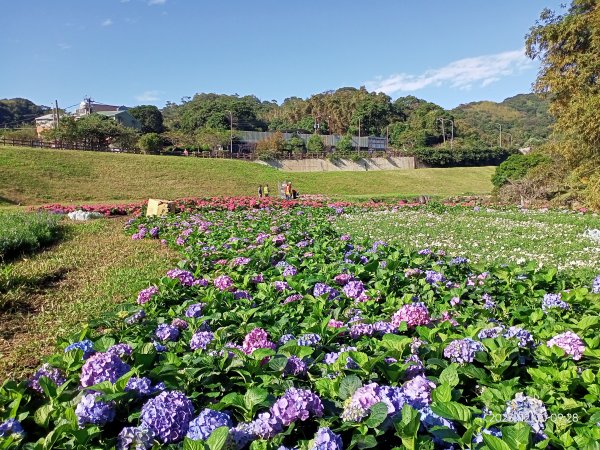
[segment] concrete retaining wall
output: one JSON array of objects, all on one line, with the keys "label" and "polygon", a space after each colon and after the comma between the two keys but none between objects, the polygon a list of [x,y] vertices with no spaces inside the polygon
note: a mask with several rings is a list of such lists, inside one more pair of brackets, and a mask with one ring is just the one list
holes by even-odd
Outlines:
[{"label": "concrete retaining wall", "polygon": [[282,160],[260,161],[262,163],[283,171],[296,172],[312,172],[335,171],[360,171],[383,170],[410,170],[416,168],[414,157],[389,157],[387,158],[367,158],[356,161],[345,159],[334,160],[322,159]]}]

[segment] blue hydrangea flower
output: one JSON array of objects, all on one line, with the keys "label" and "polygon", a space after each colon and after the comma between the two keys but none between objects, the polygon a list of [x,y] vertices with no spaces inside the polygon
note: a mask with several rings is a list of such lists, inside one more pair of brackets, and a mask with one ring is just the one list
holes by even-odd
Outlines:
[{"label": "blue hydrangea flower", "polygon": [[321,341],[321,337],[317,334],[313,333],[308,333],[299,337],[297,341],[299,346],[312,346],[317,344]]},{"label": "blue hydrangea flower", "polygon": [[323,405],[319,396],[308,390],[293,388],[287,390],[284,395],[277,400],[270,409],[271,415],[285,427],[297,420],[306,421],[310,416],[321,417],[323,414]]},{"label": "blue hydrangea flower", "polygon": [[570,309],[570,305],[562,300],[560,292],[556,294],[548,293],[544,295],[542,302],[542,309],[544,313],[548,313],[550,309],[557,309],[566,310]]},{"label": "blue hydrangea flower", "polygon": [[591,288],[592,293],[597,294],[599,294],[600,292],[600,275],[599,275],[595,277],[592,283],[592,290]]},{"label": "blue hydrangea flower", "polygon": [[160,324],[155,331],[155,335],[163,342],[171,341],[175,341],[179,338],[180,331],[177,327],[167,324]]},{"label": "blue hydrangea flower", "polygon": [[307,366],[305,362],[301,359],[294,355],[292,355],[288,360],[284,369],[283,374],[286,375],[301,376],[306,374],[307,370]]},{"label": "blue hydrangea flower", "polygon": [[530,425],[536,434],[540,434],[543,432],[548,415],[545,405],[541,400],[525,396],[522,392],[518,392],[513,400],[507,402],[505,411],[503,416],[505,421],[510,422],[524,422]]},{"label": "blue hydrangea flower", "polygon": [[8,437],[12,435],[18,435],[14,437],[24,437],[25,433],[19,421],[13,418],[12,418],[5,421],[0,424],[0,438],[4,437]]},{"label": "blue hydrangea flower", "polygon": [[132,325],[140,322],[145,318],[146,314],[144,310],[140,310],[135,313],[129,317],[125,319],[125,321],[128,325]]},{"label": "blue hydrangea flower", "polygon": [[505,330],[503,326],[497,326],[495,327],[488,328],[481,330],[478,334],[478,338],[481,339],[493,339],[498,337],[503,334]]},{"label": "blue hydrangea flower", "polygon": [[46,377],[49,379],[57,386],[64,384],[66,380],[62,373],[59,369],[54,368],[46,363],[41,366],[32,376],[29,380],[28,384],[30,388],[38,392],[39,393],[43,393],[43,389],[41,387],[38,380],[42,377]]},{"label": "blue hydrangea flower", "polygon": [[197,304],[192,304],[187,308],[185,312],[185,316],[191,318],[197,318],[201,316],[202,316],[203,309],[205,305],[202,303],[195,303]]},{"label": "blue hydrangea flower", "polygon": [[71,344],[64,349],[65,353],[72,350],[82,350],[84,354],[83,355],[83,359],[87,359],[96,352],[93,347],[93,343],[90,339],[86,339],[79,342],[76,342]]},{"label": "blue hydrangea flower", "polygon": [[523,329],[517,326],[511,326],[503,336],[508,339],[514,338],[518,340],[518,346],[523,348],[527,347],[531,347],[535,345],[534,339],[532,335],[529,331]]},{"label": "blue hydrangea flower", "polygon": [[83,395],[75,410],[79,427],[82,428],[87,424],[102,426],[115,419],[115,406],[113,402],[107,402],[96,399],[102,395],[96,392]]},{"label": "blue hydrangea flower", "polygon": [[104,381],[109,381],[113,383],[130,370],[130,366],[122,361],[117,355],[107,352],[95,354],[86,361],[81,370],[80,381],[82,387],[88,387]]},{"label": "blue hydrangea flower", "polygon": [[326,427],[323,427],[318,429],[317,433],[316,433],[313,445],[309,450],[343,450],[343,444],[342,440],[340,436],[332,432],[330,428]]},{"label": "blue hydrangea flower", "polygon": [[190,343],[190,347],[192,350],[196,350],[200,349],[205,350],[210,343],[214,340],[214,334],[209,331],[197,331],[192,337]]},{"label": "blue hydrangea flower", "polygon": [[193,440],[206,440],[215,429],[225,426],[230,428],[234,426],[228,412],[217,411],[207,408],[202,410],[198,416],[190,422],[187,437]]},{"label": "blue hydrangea flower", "polygon": [[124,390],[126,391],[135,392],[139,396],[146,396],[150,395],[155,391],[152,387],[152,382],[149,378],[143,377],[131,377],[128,381]]}]

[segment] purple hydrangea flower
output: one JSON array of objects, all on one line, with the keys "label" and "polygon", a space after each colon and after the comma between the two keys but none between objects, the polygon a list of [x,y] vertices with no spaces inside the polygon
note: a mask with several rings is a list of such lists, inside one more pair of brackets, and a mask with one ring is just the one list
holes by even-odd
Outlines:
[{"label": "purple hydrangea flower", "polygon": [[560,292],[559,294],[546,293],[542,301],[542,308],[543,312],[547,313],[551,309],[560,309],[565,310],[570,309],[570,305],[562,300]]},{"label": "purple hydrangea flower", "polygon": [[137,298],[137,303],[141,305],[142,305],[148,302],[153,296],[159,292],[159,288],[155,286],[151,286],[147,288],[140,291]]},{"label": "purple hydrangea flower", "polygon": [[330,428],[326,427],[323,427],[318,429],[317,433],[316,433],[313,445],[309,450],[342,450],[344,449],[342,440],[340,436],[332,432]]},{"label": "purple hydrangea flower", "polygon": [[128,344],[124,343],[121,343],[113,345],[112,346],[108,348],[107,352],[110,353],[114,354],[121,358],[126,357],[131,355],[133,351],[132,347]]},{"label": "purple hydrangea flower", "polygon": [[10,418],[0,424],[0,438],[9,437],[13,435],[18,438],[20,436],[21,437],[25,435],[25,433],[19,421],[13,418]]},{"label": "purple hydrangea flower", "polygon": [[482,340],[483,339],[492,339],[496,338],[500,336],[504,333],[505,330],[503,326],[497,326],[495,327],[488,328],[481,330],[478,334],[478,339]]},{"label": "purple hydrangea flower", "polygon": [[373,324],[373,331],[378,333],[381,334],[392,334],[397,332],[397,326],[395,326],[390,322],[382,321],[378,321]]},{"label": "purple hydrangea flower", "polygon": [[162,342],[175,341],[178,339],[180,332],[178,328],[174,326],[167,324],[160,324],[155,331],[155,334]]},{"label": "purple hydrangea flower", "polygon": [[104,381],[109,381],[113,383],[130,370],[130,366],[122,361],[117,355],[106,352],[104,353],[98,353],[92,356],[86,361],[81,370],[80,382],[82,387],[89,387]]},{"label": "purple hydrangea flower", "polygon": [[145,427],[124,427],[117,437],[117,450],[146,450],[152,447],[154,439],[154,433]]},{"label": "purple hydrangea flower", "polygon": [[506,332],[503,336],[508,339],[515,338],[518,340],[518,346],[523,348],[528,347],[532,347],[535,343],[534,339],[532,335],[529,331],[523,329],[517,326],[511,326]]},{"label": "purple hydrangea flower", "polygon": [[266,348],[275,349],[275,344],[269,341],[267,332],[261,328],[255,328],[249,333],[245,336],[242,346],[242,351],[247,354],[251,354],[256,350],[262,348]]},{"label": "purple hydrangea flower", "polygon": [[599,275],[595,277],[592,283],[592,290],[591,288],[592,293],[597,294],[599,294],[600,292],[600,275]]},{"label": "purple hydrangea flower", "polygon": [[76,342],[71,344],[64,349],[65,353],[72,350],[82,350],[84,354],[83,355],[83,359],[87,359],[96,352],[93,347],[93,343],[90,339],[86,339],[79,342]]},{"label": "purple hydrangea flower", "polygon": [[576,334],[571,331],[567,331],[557,335],[548,341],[547,344],[548,347],[556,346],[560,348],[567,354],[572,356],[573,360],[577,360],[581,359],[585,350],[585,346],[583,340]]},{"label": "purple hydrangea flower", "polygon": [[241,299],[246,299],[251,300],[252,298],[248,291],[244,290],[236,290],[233,294],[234,299],[238,300]]},{"label": "purple hydrangea flower", "polygon": [[107,402],[96,399],[102,395],[96,392],[83,395],[75,410],[79,427],[82,428],[87,424],[92,424],[102,426],[115,419],[115,406],[113,402]]},{"label": "purple hydrangea flower", "polygon": [[272,412],[266,412],[259,414],[257,418],[248,424],[248,431],[252,441],[254,438],[266,439],[270,439],[283,430],[281,421],[277,418],[273,416]]},{"label": "purple hydrangea flower", "polygon": [[407,381],[403,386],[403,392],[406,397],[412,406],[416,408],[420,408],[431,404],[431,392],[435,389],[436,385],[425,377],[421,375],[418,375]]},{"label": "purple hydrangea flower", "polygon": [[426,248],[418,251],[418,254],[421,255],[430,255],[434,252],[428,248]]},{"label": "purple hydrangea flower", "polygon": [[495,309],[497,305],[494,301],[493,302],[492,296],[485,292],[482,296],[482,300],[484,300],[484,303],[483,308],[489,310]]},{"label": "purple hydrangea flower", "polygon": [[491,435],[500,438],[502,438],[502,431],[496,428],[482,428],[481,433],[477,433],[473,438],[473,443],[478,444],[484,443],[483,442],[483,436],[481,435],[486,434]]},{"label": "purple hydrangea flower", "polygon": [[444,356],[453,362],[458,363],[469,363],[473,362],[476,352],[485,351],[485,348],[482,343],[469,338],[455,340],[449,343],[444,350]]},{"label": "purple hydrangea flower", "polygon": [[279,347],[280,346],[284,345],[288,342],[296,339],[294,335],[290,334],[286,334],[282,335],[278,342]]},{"label": "purple hydrangea flower", "polygon": [[452,258],[449,263],[451,265],[458,265],[465,264],[469,263],[469,260],[466,258],[461,256],[457,256],[457,257]]},{"label": "purple hydrangea flower", "polygon": [[344,326],[344,322],[338,320],[332,319],[330,319],[328,323],[328,327],[336,328],[340,328]]},{"label": "purple hydrangea flower", "polygon": [[186,330],[189,326],[189,325],[185,320],[178,318],[176,318],[172,320],[171,325],[179,329],[180,330]]},{"label": "purple hydrangea flower", "polygon": [[348,298],[355,299],[359,298],[362,293],[363,295],[364,289],[364,284],[359,279],[355,281],[350,281],[344,285],[343,290],[344,293]]},{"label": "purple hydrangea flower", "polygon": [[231,290],[233,286],[233,280],[229,277],[225,275],[221,275],[214,279],[213,283],[215,287],[222,291]]},{"label": "purple hydrangea flower", "polygon": [[372,383],[359,387],[350,398],[345,401],[344,405],[344,409],[340,417],[345,421],[354,422],[358,422],[368,415],[368,410],[377,403],[381,402],[385,403],[388,409],[388,414],[394,415],[400,411],[407,400],[401,389],[387,386],[381,386],[376,383]]},{"label": "purple hydrangea flower", "polygon": [[190,422],[187,437],[193,440],[206,440],[210,436],[212,432],[218,428],[225,426],[229,428],[233,427],[232,420],[227,412],[216,411],[208,408],[204,408],[197,417]]},{"label": "purple hydrangea flower", "polygon": [[362,336],[371,336],[373,333],[373,324],[368,324],[359,323],[351,326],[349,330],[350,336],[353,339],[357,339]]},{"label": "purple hydrangea flower", "polygon": [[177,442],[183,439],[189,429],[189,424],[193,417],[194,409],[192,403],[182,392],[176,391],[165,391],[154,398],[150,399],[142,406],[141,415],[142,424],[154,433],[157,440],[165,444]]},{"label": "purple hydrangea flower", "polygon": [[240,266],[247,265],[251,260],[251,258],[245,257],[237,257],[233,259],[232,264],[234,266]]},{"label": "purple hydrangea flower", "polygon": [[201,316],[202,316],[203,309],[205,305],[202,303],[194,303],[196,304],[192,304],[186,309],[185,314],[185,316],[191,318],[197,318]]},{"label": "purple hydrangea flower", "polygon": [[313,289],[313,296],[316,297],[327,295],[330,300],[336,298],[339,294],[335,289],[328,285],[323,283],[316,283]]},{"label": "purple hydrangea flower", "polygon": [[293,294],[289,296],[283,301],[283,304],[285,304],[303,299],[303,295],[299,294]]},{"label": "purple hydrangea flower", "polygon": [[433,270],[426,270],[425,273],[426,277],[425,278],[426,282],[430,284],[435,284],[445,282],[446,280],[445,276],[442,274]]},{"label": "purple hydrangea flower", "polygon": [[124,390],[128,392],[133,392],[140,396],[146,396],[150,395],[155,392],[152,386],[152,382],[149,378],[143,377],[131,377],[128,381],[126,385]]},{"label": "purple hydrangea flower", "polygon": [[424,303],[420,302],[414,302],[416,303],[403,305],[392,317],[391,322],[394,326],[398,327],[402,322],[406,322],[409,327],[421,326],[429,324],[431,320],[429,313],[429,311]]},{"label": "purple hydrangea flower", "polygon": [[323,405],[319,397],[311,391],[292,387],[287,390],[284,395],[277,400],[270,410],[272,416],[282,423],[283,426],[287,426],[297,420],[306,421],[310,416],[321,417],[323,414]]},{"label": "purple hydrangea flower", "polygon": [[522,392],[518,392],[513,400],[507,402],[504,414],[504,420],[508,422],[525,422],[531,426],[535,433],[540,434],[543,432],[548,415],[545,405],[541,400],[525,396]]},{"label": "purple hydrangea flower", "polygon": [[285,281],[275,281],[273,284],[275,288],[276,291],[281,292],[287,290],[291,289],[290,288],[289,284]]},{"label": "purple hydrangea flower", "polygon": [[192,350],[196,350],[200,349],[205,350],[210,343],[214,340],[214,334],[209,331],[200,331],[195,333],[192,337],[190,341],[190,347]]},{"label": "purple hydrangea flower", "polygon": [[177,269],[172,269],[167,272],[167,277],[173,279],[177,279],[184,286],[189,287],[193,285],[194,281],[194,277],[192,273],[188,271],[181,269],[175,268]]},{"label": "purple hydrangea flower", "polygon": [[408,365],[405,372],[405,378],[410,379],[414,378],[418,376],[424,376],[425,372],[424,364],[421,360],[418,355],[412,353],[403,363]]},{"label": "purple hydrangea flower", "polygon": [[43,393],[43,390],[39,383],[39,379],[42,377],[45,377],[51,380],[56,386],[60,386],[66,382],[65,378],[60,370],[53,367],[46,363],[41,366],[32,376],[28,382],[28,386],[39,393]]},{"label": "purple hydrangea flower", "polygon": [[294,355],[292,355],[288,360],[284,369],[283,374],[286,375],[301,376],[307,374],[307,366],[305,362],[301,359]]},{"label": "purple hydrangea flower", "polygon": [[334,282],[339,285],[341,286],[345,286],[348,282],[352,280],[352,275],[351,275],[347,273],[343,273],[336,275],[334,278]]}]

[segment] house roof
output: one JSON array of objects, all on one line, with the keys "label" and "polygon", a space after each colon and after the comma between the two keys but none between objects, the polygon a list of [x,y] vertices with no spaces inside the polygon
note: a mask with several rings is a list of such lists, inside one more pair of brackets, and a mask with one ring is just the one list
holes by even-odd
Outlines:
[{"label": "house roof", "polygon": [[51,113],[35,118],[36,122],[38,120],[53,120],[54,118],[54,114],[52,113]]},{"label": "house roof", "polygon": [[100,111],[94,112],[97,114],[109,117],[112,117],[123,114],[128,112],[124,110],[122,111]]}]

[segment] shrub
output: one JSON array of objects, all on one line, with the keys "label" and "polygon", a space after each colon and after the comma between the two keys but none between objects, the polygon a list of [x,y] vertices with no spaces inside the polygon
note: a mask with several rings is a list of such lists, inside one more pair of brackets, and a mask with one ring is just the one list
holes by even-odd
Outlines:
[{"label": "shrub", "polygon": [[142,151],[146,153],[149,152],[159,152],[162,148],[162,139],[160,135],[156,133],[149,133],[142,135],[138,141],[138,145]]},{"label": "shrub", "polygon": [[515,150],[502,148],[456,147],[452,149],[448,147],[423,147],[413,150],[411,153],[424,164],[431,167],[450,167],[475,166],[498,165],[507,159],[510,155],[515,153]]},{"label": "shrub", "polygon": [[533,168],[542,163],[549,162],[549,158],[547,156],[537,153],[525,155],[516,154],[509,157],[498,166],[492,178],[493,187],[499,188],[511,181],[516,181],[521,179]]},{"label": "shrub", "polygon": [[323,151],[325,146],[324,145],[322,138],[318,135],[316,134],[312,134],[307,143],[307,148],[310,152],[314,152],[319,153]]},{"label": "shrub", "polygon": [[285,149],[285,145],[286,143],[283,135],[281,132],[277,132],[269,137],[257,143],[256,148],[256,152],[257,156],[261,159],[268,159],[276,157],[278,153],[279,153]]},{"label": "shrub", "polygon": [[0,216],[0,228],[2,231],[0,234],[0,260],[13,257],[23,253],[33,251],[43,246],[48,245],[56,241],[60,235],[60,228],[59,224],[60,216],[46,213],[2,213]]},{"label": "shrub", "polygon": [[335,147],[336,148],[336,152],[341,153],[348,153],[352,151],[353,149],[352,139],[350,136],[346,135],[347,136],[343,136],[336,144]]}]

